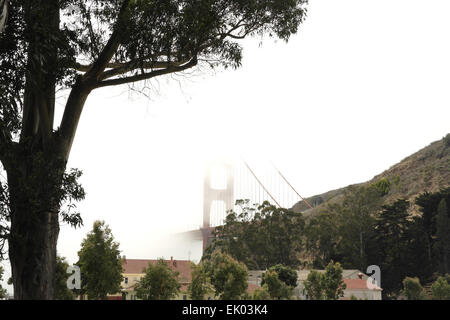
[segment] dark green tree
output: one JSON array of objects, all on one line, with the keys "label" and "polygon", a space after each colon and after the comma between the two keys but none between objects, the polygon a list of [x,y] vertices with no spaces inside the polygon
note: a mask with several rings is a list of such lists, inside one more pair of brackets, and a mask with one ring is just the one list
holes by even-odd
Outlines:
[{"label": "dark green tree", "polygon": [[445,147],[450,147],[450,133],[448,133],[443,139]]},{"label": "dark green tree", "polygon": [[[429,263],[427,251],[427,235],[424,231],[421,217],[416,215],[410,215],[408,226],[403,237],[404,245],[404,257],[401,263],[403,269],[407,271],[408,276],[417,277],[424,280],[424,282],[430,281],[432,276],[433,271]],[[372,260],[374,261],[378,259],[375,255]],[[378,261],[382,261],[380,257]]]},{"label": "dark green tree", "polygon": [[215,290],[215,295],[223,300],[234,300],[241,299],[247,290],[248,285],[247,281],[248,277],[248,271],[245,264],[237,261],[227,254],[215,250],[207,260],[203,260],[202,262],[205,268],[205,271],[209,278]]},{"label": "dark green tree", "polygon": [[442,198],[438,206],[437,211],[436,222],[437,226],[436,237],[437,237],[435,246],[438,252],[439,260],[439,271],[443,274],[450,273],[449,267],[450,251],[450,222],[446,200]]},{"label": "dark green tree", "polygon": [[55,300],[74,300],[76,296],[74,292],[70,290],[67,286],[67,280],[69,276],[67,272],[69,265],[67,261],[66,261],[64,257],[57,256],[56,275]]},{"label": "dark green tree", "polygon": [[341,261],[342,265],[347,268],[355,268],[364,269],[369,263],[371,249],[373,242],[375,218],[377,213],[380,209],[383,197],[389,193],[391,186],[389,179],[384,178],[369,186],[351,186],[346,189],[341,203],[333,203],[329,204],[320,212],[316,215],[310,218],[305,229],[306,239],[306,248],[308,255],[312,261],[313,268],[325,268],[327,264],[330,260]]},{"label": "dark green tree", "polygon": [[267,288],[262,287],[264,288],[259,288],[255,290],[251,296],[251,299],[254,300],[271,300],[271,297],[267,289]]},{"label": "dark green tree", "polygon": [[346,285],[343,280],[342,275],[343,271],[342,267],[339,262],[334,263],[332,260],[327,266],[323,275],[322,273],[322,283],[324,294],[325,299],[330,300],[336,300],[344,296],[344,290],[346,289]]},{"label": "dark green tree", "polygon": [[[278,264],[274,266],[273,266],[268,269],[270,271],[275,271],[277,274],[279,279],[287,285],[295,288],[297,285],[298,275],[295,269],[294,269],[290,267],[279,264]],[[263,280],[261,284],[265,284]]]},{"label": "dark green tree", "polygon": [[307,299],[314,300],[323,300],[324,298],[324,294],[322,280],[322,274],[315,270],[311,270],[303,284],[304,288],[303,289],[303,293],[306,295]]},{"label": "dark green tree", "polygon": [[303,248],[304,244],[304,232],[305,221],[301,214],[289,210],[284,208],[279,208],[266,201],[261,205],[256,208],[248,206],[248,201],[240,200],[236,202],[240,207],[240,214],[232,210],[228,215],[224,225],[216,228],[215,235],[216,237],[208,251],[211,252],[218,249],[228,253],[235,259],[244,263],[250,269],[257,269],[255,270],[267,269],[276,264],[281,264],[295,268],[300,265],[299,255]]},{"label": "dark green tree", "polygon": [[305,249],[308,256],[312,262],[312,266],[319,269],[324,268],[330,260],[342,260],[338,246],[342,238],[339,231],[340,226],[339,224],[338,211],[341,207],[337,205],[328,205],[325,211],[321,212],[317,215],[310,218],[305,228]]},{"label": "dark green tree", "polygon": [[145,300],[169,300],[174,298],[179,294],[181,286],[178,277],[179,273],[171,268],[164,259],[160,258],[155,265],[149,264],[147,268],[144,270],[145,274],[135,286],[135,291],[137,295],[137,298]]},{"label": "dark green tree", "polygon": [[87,295],[88,299],[94,300],[107,298],[107,294],[117,294],[121,289],[120,285],[123,279],[122,272],[123,272],[122,259],[120,255],[119,244],[115,241],[110,228],[104,221],[95,221],[93,225],[93,230],[87,234],[86,238],[82,242],[80,251],[78,253],[79,259],[77,264],[80,268],[82,281],[81,293]]},{"label": "dark green tree", "polygon": [[[428,273],[430,277],[433,272],[438,271],[441,259],[439,259],[439,251],[434,249],[436,248],[435,244],[437,239],[436,235],[437,231],[436,217],[438,212],[438,206],[442,199],[445,199],[446,203],[450,203],[450,186],[437,192],[431,193],[427,192],[423,193],[416,197],[415,202],[421,212],[420,222],[422,231],[425,235],[425,240],[427,259],[429,272]],[[448,206],[446,210],[449,210]]]},{"label": "dark green tree", "polygon": [[188,286],[188,291],[189,295],[192,300],[203,300],[208,293],[214,292],[214,289],[213,289],[207,274],[204,267],[202,263],[197,264],[191,263],[191,282]]},{"label": "dark green tree", "polygon": [[406,277],[403,281],[403,293],[407,298],[409,300],[425,300],[426,298],[426,294],[421,284],[420,285],[420,280],[417,278]]},{"label": "dark green tree", "polygon": [[334,263],[332,260],[327,266],[324,273],[313,270],[309,273],[307,279],[304,283],[304,292],[310,300],[336,300],[344,296],[344,290],[346,289],[346,285],[343,280],[342,275],[343,269],[339,262]]},{"label": "dark green tree", "polygon": [[347,190],[344,199],[341,209],[337,217],[339,228],[338,230],[340,239],[336,250],[338,254],[334,259],[339,259],[345,267],[363,269],[368,265],[368,252],[369,240],[373,237],[373,233],[376,214],[381,205],[382,197],[387,194],[390,184],[383,179],[370,186],[352,187]]},{"label": "dark green tree", "polygon": [[279,275],[274,269],[270,269],[264,273],[262,280],[262,285],[264,289],[266,289],[272,299],[278,299],[276,300],[285,299],[290,299],[293,293],[294,287],[288,285],[280,279]]},{"label": "dark green tree", "polygon": [[450,300],[450,275],[448,274],[444,277],[440,277],[433,283],[431,287],[432,295],[432,299],[435,300]]},{"label": "dark green tree", "polygon": [[[56,248],[59,231],[59,218],[65,219],[77,226],[80,222],[79,215],[71,213],[62,214],[62,203],[68,203],[71,209],[74,200],[80,200],[85,196],[76,182],[80,172],[65,171],[83,108],[89,96],[95,89],[129,84],[183,71],[202,65],[215,68],[219,66],[238,68],[242,63],[242,48],[237,41],[248,36],[261,35],[273,36],[287,41],[304,20],[306,0],[214,0],[86,0],[9,0],[8,18],[0,37],[0,160],[8,180],[0,188],[8,193],[8,199],[1,204],[9,209],[0,218],[9,223],[8,230],[0,229],[0,240],[9,240],[8,247],[11,264],[15,299],[53,299],[55,295]],[[68,97],[62,104],[62,116],[60,124],[55,122],[56,91],[67,89]]]},{"label": "dark green tree", "polygon": [[411,225],[410,217],[408,212],[409,202],[403,199],[399,199],[392,204],[383,206],[382,211],[378,216],[375,228],[375,239],[378,244],[378,251],[377,256],[380,260],[379,264],[383,274],[383,290],[386,295],[393,292],[398,292],[401,288],[401,282],[410,272],[408,265],[404,263],[408,258],[408,230]]}]

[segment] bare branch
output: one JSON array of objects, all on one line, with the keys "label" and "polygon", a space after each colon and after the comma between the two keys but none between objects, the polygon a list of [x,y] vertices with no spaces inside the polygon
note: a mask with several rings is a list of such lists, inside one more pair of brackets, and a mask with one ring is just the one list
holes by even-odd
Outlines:
[{"label": "bare branch", "polygon": [[190,68],[196,65],[197,61],[196,56],[187,63],[181,66],[171,65],[164,69],[160,69],[150,72],[127,77],[101,81],[96,84],[95,87],[96,88],[124,84],[137,81],[146,80],[158,76],[182,71]]},{"label": "bare branch", "polygon": [[85,5],[82,1],[78,4],[80,5],[81,13],[85,16],[88,28],[89,34],[91,41],[90,46],[93,53],[97,56],[99,56],[100,52],[99,51],[100,46],[99,43],[96,38],[95,33],[93,29],[91,18],[90,10],[86,8],[86,3]]},{"label": "bare branch", "polygon": [[117,64],[118,63],[110,64],[112,69],[104,72],[100,77],[100,80],[104,80],[118,75],[125,74],[132,71],[136,69],[166,69],[170,67],[178,67],[186,64],[189,60],[178,62],[163,62],[159,61],[151,62],[143,62],[139,61]]},{"label": "bare branch", "polygon": [[2,33],[6,27],[6,25],[8,14],[8,0],[4,0],[0,1],[0,33]]}]

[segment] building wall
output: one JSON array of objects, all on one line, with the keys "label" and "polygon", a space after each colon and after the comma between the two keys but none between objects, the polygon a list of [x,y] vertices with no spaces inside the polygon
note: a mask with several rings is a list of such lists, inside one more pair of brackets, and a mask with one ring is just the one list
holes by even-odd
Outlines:
[{"label": "building wall", "polygon": [[364,290],[360,289],[362,290],[345,290],[344,295],[345,298],[351,298],[352,295],[358,299],[367,300],[381,300],[381,291],[377,290],[372,290],[366,289],[368,290]]},{"label": "building wall", "polygon": [[[382,299],[381,292],[380,290],[360,289],[347,289],[345,290],[344,291],[344,298],[349,298],[353,295],[354,296],[358,299],[369,300],[380,300]],[[294,298],[301,300],[305,300],[307,299],[305,295],[303,293],[304,285],[303,287],[303,282],[302,280],[294,290]]]}]

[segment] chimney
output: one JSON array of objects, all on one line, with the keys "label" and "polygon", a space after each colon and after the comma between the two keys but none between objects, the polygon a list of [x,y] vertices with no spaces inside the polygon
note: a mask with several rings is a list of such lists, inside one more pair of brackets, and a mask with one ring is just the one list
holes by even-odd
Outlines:
[{"label": "chimney", "polygon": [[123,262],[126,263],[127,263],[126,257],[124,254],[122,257]]}]

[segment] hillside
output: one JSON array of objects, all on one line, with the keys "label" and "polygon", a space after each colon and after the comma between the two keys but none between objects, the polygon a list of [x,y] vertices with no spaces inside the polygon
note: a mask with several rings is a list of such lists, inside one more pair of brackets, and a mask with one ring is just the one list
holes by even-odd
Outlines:
[{"label": "hillside", "polygon": [[[442,188],[450,186],[450,134],[448,134],[442,139],[434,142],[417,152],[409,156],[375,177],[369,181],[358,184],[356,185],[367,185],[375,182],[383,178],[387,178],[392,182],[394,186],[386,197],[385,203],[389,203],[399,198],[405,198],[409,200],[413,203],[414,198],[419,194],[425,192],[435,192]],[[342,201],[345,190],[351,186],[347,186],[305,199],[313,206],[313,210],[309,208],[304,201],[299,202],[292,207],[293,211],[306,213],[309,215],[319,211],[328,203],[337,202]]]}]

